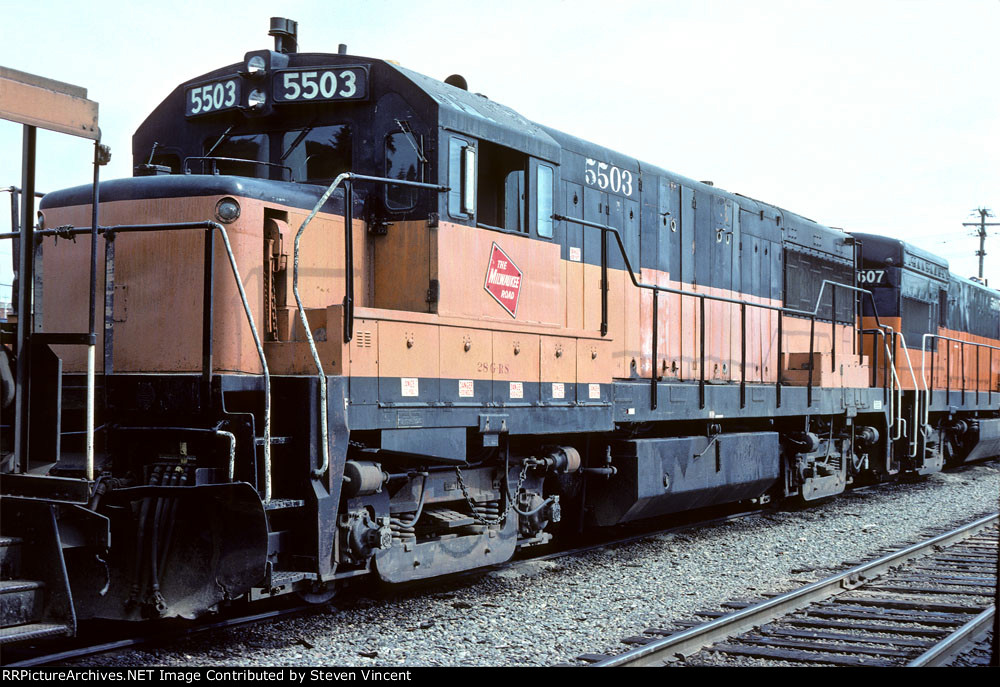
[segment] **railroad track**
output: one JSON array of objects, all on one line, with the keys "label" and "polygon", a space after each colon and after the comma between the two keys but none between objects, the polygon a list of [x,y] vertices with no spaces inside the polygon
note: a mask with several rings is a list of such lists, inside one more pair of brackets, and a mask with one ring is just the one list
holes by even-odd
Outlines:
[{"label": "railroad track", "polygon": [[710,619],[675,631],[653,628],[623,641],[637,646],[617,656],[584,655],[579,658],[596,666],[730,665],[805,664],[833,666],[942,666],[993,624],[997,583],[999,514],[993,514],[796,590],[755,603],[735,602],[724,605],[732,611],[700,613]]},{"label": "railroad track", "polygon": [[27,667],[64,664],[69,661],[110,652],[175,641],[201,633],[301,615],[319,610],[317,605],[298,603],[292,606],[246,615],[237,615],[210,622],[184,623],[184,627],[178,628],[176,624],[166,629],[141,630],[130,636],[117,632],[112,632],[110,637],[103,636],[96,640],[84,640],[77,638],[40,650],[13,647],[4,649],[3,667]]},{"label": "railroad track", "polygon": [[[13,651],[5,647],[3,665],[11,667],[59,664],[104,653],[153,645],[163,646],[197,634],[324,611],[325,606],[275,599],[276,603],[285,601],[280,607],[265,611],[256,606],[251,614],[237,614],[207,622],[173,621],[167,627],[157,626],[150,630],[118,625],[117,636],[102,636],[90,641],[72,640],[72,644],[64,644],[35,651]],[[458,583],[494,570],[500,570],[539,560],[551,560],[573,556],[597,549],[672,533],[682,532],[761,514],[761,509],[741,510],[731,509],[720,516],[718,508],[709,510],[710,517],[696,517],[691,513],[668,519],[659,526],[646,528],[639,531],[631,530],[623,536],[604,538],[581,546],[518,558],[507,564],[404,585],[414,591],[424,588],[438,588],[442,585]],[[631,640],[649,642],[657,639],[656,634]],[[333,603],[344,599],[338,596]],[[134,632],[130,636],[123,632]]]},{"label": "railroad track", "polygon": [[[226,617],[208,621],[192,621],[172,620],[149,628],[126,623],[101,623],[114,628],[108,632],[84,632],[90,639],[77,638],[37,647],[4,647],[2,664],[6,667],[27,667],[58,664],[100,654],[152,645],[162,645],[198,634],[323,611],[328,604],[311,604],[285,597],[269,602],[280,607],[262,611],[255,605],[252,613],[230,612]],[[758,515],[765,512],[758,507],[748,508],[731,505],[681,513],[620,531],[613,535],[599,534],[594,540],[579,546],[542,553],[528,553],[503,564],[397,585],[392,589],[394,594],[404,590],[414,591],[437,588],[479,577],[492,571],[514,568],[525,563],[571,557],[608,546],[619,545],[671,533],[677,533]],[[344,597],[338,596],[332,601],[334,605]]]}]

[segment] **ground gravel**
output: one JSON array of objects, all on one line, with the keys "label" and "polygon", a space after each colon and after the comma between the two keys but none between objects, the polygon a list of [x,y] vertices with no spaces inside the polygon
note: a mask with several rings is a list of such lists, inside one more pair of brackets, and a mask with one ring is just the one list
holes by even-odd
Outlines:
[{"label": "ground gravel", "polygon": [[948,665],[950,667],[989,667],[992,655],[993,633],[992,629],[982,635],[970,646],[964,651],[953,659]]},{"label": "ground gravel", "polygon": [[620,640],[651,627],[670,627],[702,609],[718,609],[723,602],[784,592],[919,538],[931,528],[956,525],[997,510],[1000,497],[1000,464],[991,461],[954,473],[936,474],[917,484],[884,485],[846,494],[833,501],[801,509],[782,509],[753,517],[606,547],[570,558],[528,561],[472,579],[417,591],[380,590],[350,595],[334,606],[308,616],[199,635],[165,647],[98,656],[78,661],[76,665],[161,666],[276,666],[321,665],[384,666],[551,665],[569,662],[582,653],[619,653],[627,648]]}]

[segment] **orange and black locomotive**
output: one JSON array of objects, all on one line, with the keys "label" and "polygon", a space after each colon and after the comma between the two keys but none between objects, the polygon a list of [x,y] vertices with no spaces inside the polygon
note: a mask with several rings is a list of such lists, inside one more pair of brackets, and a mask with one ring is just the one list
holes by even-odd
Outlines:
[{"label": "orange and black locomotive", "polygon": [[1000,455],[1000,292],[950,276],[946,262],[901,242],[832,229],[767,203],[727,192],[533,122],[467,88],[461,76],[439,82],[389,62],[349,54],[297,53],[293,21],[275,19],[276,45],[178,86],[133,135],[134,177],[45,194],[36,227],[20,250],[22,310],[4,338],[12,401],[4,409],[2,497],[5,571],[46,586],[21,586],[3,614],[4,637],[23,640],[41,622],[68,633],[84,618],[197,617],[224,604],[293,592],[327,600],[344,581],[365,575],[396,583],[494,564],[556,537],[703,506],[754,499],[830,497],[858,482],[932,472],[953,461]]}]

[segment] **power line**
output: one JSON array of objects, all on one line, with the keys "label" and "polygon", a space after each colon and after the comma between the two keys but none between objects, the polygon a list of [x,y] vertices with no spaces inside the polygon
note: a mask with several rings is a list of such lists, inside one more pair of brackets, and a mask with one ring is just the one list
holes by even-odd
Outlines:
[{"label": "power line", "polygon": [[978,234],[980,241],[980,247],[976,254],[979,258],[979,279],[982,280],[984,275],[984,258],[986,254],[985,247],[985,242],[987,234],[986,226],[1000,226],[1000,223],[988,223],[985,221],[987,217],[993,217],[992,211],[988,208],[979,207],[973,210],[973,214],[978,213],[981,220],[977,223],[963,223],[963,226],[978,227],[978,231],[973,235]]}]

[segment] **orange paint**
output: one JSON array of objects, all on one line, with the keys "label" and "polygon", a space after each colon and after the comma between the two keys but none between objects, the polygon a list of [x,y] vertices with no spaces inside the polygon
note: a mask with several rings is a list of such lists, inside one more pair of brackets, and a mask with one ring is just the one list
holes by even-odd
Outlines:
[{"label": "orange paint", "polygon": [[[657,359],[652,361],[652,294],[635,287],[624,270],[608,269],[608,335],[601,338],[601,266],[560,260],[560,246],[524,236],[440,222],[436,228],[419,221],[395,223],[385,236],[369,235],[362,221],[354,224],[355,255],[356,331],[365,333],[346,347],[340,343],[344,276],[342,217],[319,214],[301,242],[300,289],[314,329],[325,329],[327,340],[317,342],[330,373],[366,376],[608,384],[613,378],[660,376],[694,382],[700,378],[700,293],[746,301],[746,381],[772,383],[778,379],[777,314],[754,305],[781,306],[780,300],[676,282],[664,271],[643,269],[640,280],[691,293],[659,295]],[[199,371],[201,362],[202,233],[194,231],[118,236],[115,277],[128,313],[115,326],[115,362],[117,372]],[[228,229],[259,330],[263,331],[263,245],[266,220],[281,233],[282,251],[290,256],[294,233],[307,212],[241,198],[242,214]],[[85,330],[85,313],[87,237],[75,243],[46,244],[45,269],[49,271],[43,303],[45,329],[63,331]],[[214,345],[216,371],[259,373],[259,363],[220,241],[216,247],[216,319]],[[705,300],[705,380],[737,382],[740,378],[740,305]],[[275,277],[286,280],[276,310],[278,340],[266,344],[273,374],[311,374],[314,368],[298,325],[289,268]],[[217,197],[102,203],[102,224],[202,220],[213,215]],[[850,326],[816,322],[814,351],[829,352],[836,337],[838,360],[826,359],[834,374],[817,374],[817,380],[837,386],[853,386],[870,375],[862,361],[851,362],[855,336]],[[482,288],[493,243],[501,247],[522,272],[517,318],[513,318]],[[809,352],[809,320],[784,316],[782,349],[785,354]],[[46,224],[88,224],[88,206],[46,211]],[[84,363],[81,352],[63,348],[66,370],[80,370]],[[427,298],[432,280],[439,283],[438,301]]]}]

